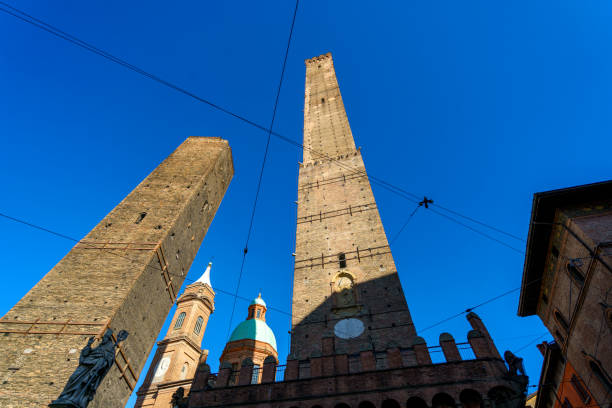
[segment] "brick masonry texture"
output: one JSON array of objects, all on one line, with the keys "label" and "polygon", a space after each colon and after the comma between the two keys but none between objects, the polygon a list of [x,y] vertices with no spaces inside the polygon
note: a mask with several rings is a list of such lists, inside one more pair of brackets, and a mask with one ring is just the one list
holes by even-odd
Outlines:
[{"label": "brick masonry texture", "polygon": [[[353,353],[372,346],[376,349],[385,350],[390,343],[406,347],[416,334],[371,188],[361,156],[355,145],[340,93],[331,55],[328,54],[306,61],[306,83],[304,117],[304,160],[300,167],[299,176],[295,266],[293,294],[293,324],[291,340],[291,358],[302,359],[320,351],[321,337],[334,332],[335,323],[344,318],[359,318],[366,328],[360,336],[350,339],[338,339],[338,349],[343,352]],[[346,266],[341,268],[338,256],[344,254]]]},{"label": "brick masonry texture", "polygon": [[[131,367],[130,371],[121,355],[101,384],[90,408],[123,407],[129,397],[179,289],[212,220],[233,175],[231,151],[227,142],[218,138],[190,137],[183,143],[120,203],[0,320],[0,404],[3,408],[22,407],[42,407],[58,397],[69,376],[77,366],[79,355],[91,334],[100,332],[106,323],[116,332],[125,328],[130,336],[122,344],[123,352]],[[47,324],[67,321],[75,323],[67,326]],[[40,323],[33,325],[14,324],[30,321]],[[43,334],[39,332],[61,332],[63,334]]]},{"label": "brick masonry texture", "polygon": [[[565,225],[565,228],[558,226],[553,230],[543,277],[537,313],[551,333],[560,347],[564,356],[585,383],[597,403],[604,407],[609,402],[612,390],[594,374],[589,362],[596,361],[608,376],[612,375],[612,339],[611,273],[605,264],[612,265],[612,200],[587,203],[581,206],[558,209],[554,222]],[[576,267],[576,272],[572,273],[568,267],[571,259]],[[598,254],[599,259],[592,257],[589,248]],[[575,236],[567,231],[575,232]]]}]

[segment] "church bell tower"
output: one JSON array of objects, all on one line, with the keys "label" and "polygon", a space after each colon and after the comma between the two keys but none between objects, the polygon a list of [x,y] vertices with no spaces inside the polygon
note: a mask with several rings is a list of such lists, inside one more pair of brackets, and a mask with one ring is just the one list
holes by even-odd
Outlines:
[{"label": "church bell tower", "polygon": [[208,320],[214,309],[214,301],[215,293],[212,288],[210,278],[212,261],[207,267],[203,275],[195,282],[187,286],[183,294],[178,298],[176,310],[165,338],[159,342],[154,359],[151,364],[143,385],[137,393],[138,397],[135,408],[147,407],[152,408],[169,407],[172,396],[180,386],[187,392],[191,385],[197,368],[200,363],[205,363],[209,351],[200,348]]},{"label": "church bell tower", "polygon": [[416,334],[361,155],[354,142],[337,81],[331,54],[326,54],[306,61],[306,84],[305,89],[303,159],[299,169],[298,201],[293,296],[291,349],[292,359],[303,359],[320,352],[322,338],[334,336],[338,352],[355,353],[366,349],[385,350],[390,343],[407,348]]}]

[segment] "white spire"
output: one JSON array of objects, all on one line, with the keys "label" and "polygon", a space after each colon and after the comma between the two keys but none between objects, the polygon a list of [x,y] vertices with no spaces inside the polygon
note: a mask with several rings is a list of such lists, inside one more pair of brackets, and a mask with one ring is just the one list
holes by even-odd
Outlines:
[{"label": "white spire", "polygon": [[195,283],[201,283],[209,285],[212,289],[212,285],[210,279],[210,272],[212,264],[212,262],[209,262],[207,267],[204,273],[203,274]]}]

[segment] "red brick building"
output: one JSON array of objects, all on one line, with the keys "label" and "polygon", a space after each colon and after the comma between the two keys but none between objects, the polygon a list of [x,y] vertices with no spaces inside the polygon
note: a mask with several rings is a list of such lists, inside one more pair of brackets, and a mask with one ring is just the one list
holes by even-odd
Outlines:
[{"label": "red brick building", "polygon": [[534,195],[518,314],[522,316],[537,314],[555,338],[555,343],[541,346],[545,359],[540,381],[541,394],[537,399],[536,408],[559,406],[566,408],[589,407],[610,407],[612,402],[612,181],[538,193]]},{"label": "red brick building", "polygon": [[[175,402],[177,407],[355,408],[436,407],[520,407],[524,405],[526,377],[509,372],[484,324],[476,314],[470,312],[468,319],[473,329],[467,335],[467,341],[457,343],[449,333],[440,334],[440,345],[428,346],[414,327],[360,152],[355,145],[338,86],[331,55],[327,54],[306,61],[306,85],[304,115],[304,157],[299,169],[298,204],[292,312],[291,349],[285,366],[278,366],[275,358],[265,358],[259,384],[252,384],[252,361],[241,364],[238,385],[230,383],[232,365],[222,365],[219,374],[211,374],[207,364],[200,365],[188,398]],[[431,356],[435,352],[443,353],[445,362],[433,363]]]}]

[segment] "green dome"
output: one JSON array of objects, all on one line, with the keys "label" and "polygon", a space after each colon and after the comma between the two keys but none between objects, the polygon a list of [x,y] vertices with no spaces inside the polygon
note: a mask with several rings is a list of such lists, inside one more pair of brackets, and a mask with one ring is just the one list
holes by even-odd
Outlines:
[{"label": "green dome", "polygon": [[275,336],[269,326],[263,321],[256,319],[249,319],[240,323],[234,330],[229,340],[229,342],[246,339],[251,339],[261,341],[270,344],[275,351],[277,347]]}]

